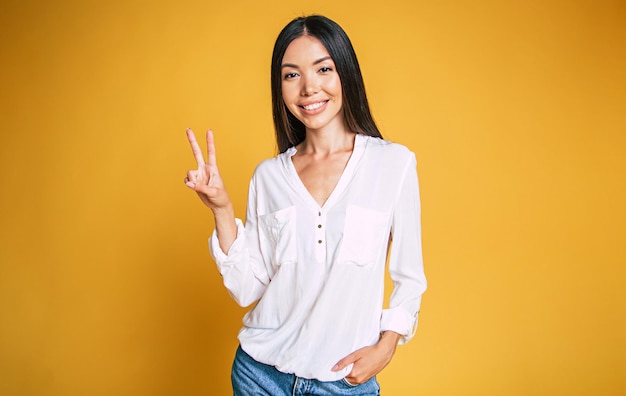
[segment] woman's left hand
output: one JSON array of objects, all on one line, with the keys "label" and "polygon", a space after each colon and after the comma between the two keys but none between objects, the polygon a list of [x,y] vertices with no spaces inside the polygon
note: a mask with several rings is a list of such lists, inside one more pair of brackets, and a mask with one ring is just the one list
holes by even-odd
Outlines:
[{"label": "woman's left hand", "polygon": [[395,352],[399,340],[401,336],[397,333],[390,331],[384,332],[376,345],[366,347],[356,350],[342,359],[333,367],[332,371],[337,371],[341,370],[347,366],[353,364],[352,370],[344,379],[351,384],[358,385],[366,382],[371,378],[383,370],[390,362]]}]

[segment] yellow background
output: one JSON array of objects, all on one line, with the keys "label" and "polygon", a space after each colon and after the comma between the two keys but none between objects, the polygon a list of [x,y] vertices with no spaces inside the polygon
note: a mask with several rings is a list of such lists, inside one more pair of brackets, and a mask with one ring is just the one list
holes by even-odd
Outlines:
[{"label": "yellow background", "polygon": [[5,0],[0,4],[0,181],[0,395],[226,395],[230,393],[229,370],[243,312],[227,295],[208,253],[206,239],[213,227],[211,215],[183,184],[184,173],[195,165],[183,132],[189,126],[201,135],[209,127],[215,129],[220,166],[240,216],[244,216],[246,185],[256,163],[274,154],[269,84],[269,63],[273,42],[280,29],[295,16],[316,12],[332,17],[347,30],[360,58],[373,112],[386,138],[408,145],[417,155],[422,192],[425,263],[429,283],[415,340],[399,348],[394,361],[380,376],[385,395],[620,395],[626,394],[626,204],[626,3],[622,1],[315,1],[59,1]]}]

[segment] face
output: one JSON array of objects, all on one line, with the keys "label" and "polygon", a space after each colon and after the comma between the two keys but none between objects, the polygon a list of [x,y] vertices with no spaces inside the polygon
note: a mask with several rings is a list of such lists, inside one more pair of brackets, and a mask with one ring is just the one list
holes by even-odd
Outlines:
[{"label": "face", "polygon": [[340,79],[333,61],[325,47],[317,38],[305,35],[294,39],[287,48],[282,61],[281,74],[282,81],[281,85],[283,101],[290,112],[303,123],[307,131],[338,130],[345,129],[342,112],[342,91]]}]

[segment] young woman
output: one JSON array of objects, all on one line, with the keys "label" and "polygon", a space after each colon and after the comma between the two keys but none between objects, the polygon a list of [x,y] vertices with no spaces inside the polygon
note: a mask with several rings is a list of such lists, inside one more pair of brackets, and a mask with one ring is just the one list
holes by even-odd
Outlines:
[{"label": "young woman", "polygon": [[[274,47],[271,70],[273,112],[279,155],[258,165],[250,184],[245,225],[235,217],[232,205],[218,171],[212,131],[207,132],[208,155],[206,163],[192,130],[186,131],[199,169],[188,172],[185,182],[214,213],[216,228],[210,240],[210,248],[229,293],[242,307],[258,302],[245,316],[232,373],[234,395],[379,395],[379,386],[375,377],[391,360],[397,344],[405,343],[414,335],[422,293],[427,289],[422,263],[419,195],[415,156],[403,146],[383,140],[371,116],[357,59],[349,39],[339,25],[321,15],[294,19],[280,32]],[[388,307],[383,309],[385,264],[388,257],[394,288]]]}]

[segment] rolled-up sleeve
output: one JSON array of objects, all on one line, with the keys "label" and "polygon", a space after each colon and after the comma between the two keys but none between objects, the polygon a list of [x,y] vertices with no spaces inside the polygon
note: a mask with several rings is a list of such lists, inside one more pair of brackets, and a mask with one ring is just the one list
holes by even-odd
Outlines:
[{"label": "rolled-up sleeve", "polygon": [[242,307],[246,307],[259,299],[263,294],[269,282],[269,276],[261,258],[257,225],[255,178],[250,183],[245,227],[240,219],[236,219],[237,229],[237,236],[228,252],[223,252],[220,247],[216,229],[209,239],[209,249],[223,278],[223,282],[232,298]]},{"label": "rolled-up sleeve", "polygon": [[404,172],[403,182],[395,201],[391,231],[392,237],[392,243],[389,261],[389,271],[394,287],[390,299],[388,309],[383,310],[381,318],[381,331],[391,330],[402,335],[401,344],[408,342],[414,336],[417,326],[422,296],[427,286],[423,265],[421,235],[421,212],[418,180],[415,157],[412,153]]}]

